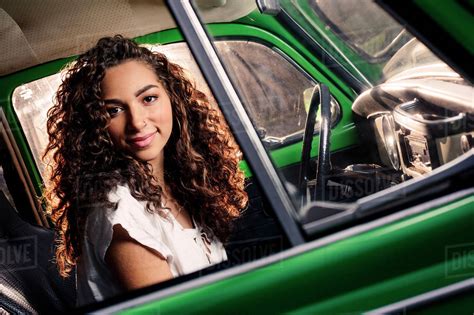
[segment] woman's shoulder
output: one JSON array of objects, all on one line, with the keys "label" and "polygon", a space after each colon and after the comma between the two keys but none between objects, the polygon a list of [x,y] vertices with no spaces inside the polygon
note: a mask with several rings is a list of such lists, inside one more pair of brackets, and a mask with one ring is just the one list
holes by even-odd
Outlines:
[{"label": "woman's shoulder", "polygon": [[[135,230],[141,230],[147,233],[156,233],[157,227],[154,223],[154,214],[146,209],[146,202],[135,199],[132,195],[127,185],[118,185],[108,193],[109,205],[97,203],[91,210],[87,216],[85,228],[86,237],[90,239],[102,238],[109,239],[115,225],[120,225],[130,233]],[[104,233],[108,235],[100,235]]]},{"label": "woman's shoulder", "polygon": [[163,230],[159,220],[156,219],[156,213],[151,212],[146,209],[146,202],[135,199],[132,195],[128,186],[124,185],[118,185],[108,193],[109,201],[115,204],[113,208],[96,206],[88,216],[86,222],[86,238],[96,249],[98,255],[103,260],[106,251],[112,239],[114,226],[119,225],[134,239],[141,244],[159,251],[165,257],[172,255],[165,245],[159,240],[163,238]]},{"label": "woman's shoulder", "polygon": [[136,200],[132,195],[130,190],[127,184],[119,184],[109,191],[108,196],[109,201],[114,203],[123,200],[135,199]]},{"label": "woman's shoulder", "polygon": [[133,197],[129,188],[127,185],[118,185],[108,193],[108,198],[109,204],[97,203],[91,209],[87,217],[87,224],[89,227],[98,225],[103,226],[112,225],[112,226],[118,222],[130,220],[134,222],[139,222],[147,219],[146,202],[140,201]]}]

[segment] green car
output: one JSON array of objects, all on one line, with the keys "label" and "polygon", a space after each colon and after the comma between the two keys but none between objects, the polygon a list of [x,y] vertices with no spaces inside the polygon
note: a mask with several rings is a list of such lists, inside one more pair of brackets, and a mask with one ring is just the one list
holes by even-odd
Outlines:
[{"label": "green car", "polygon": [[[0,205],[0,313],[100,312],[105,313],[303,313],[307,314],[404,313],[473,313],[474,309],[474,76],[473,66],[474,38],[473,0],[414,0],[410,1],[368,0],[208,0],[20,1],[0,0],[0,119],[0,162],[2,167]],[[41,155],[47,143],[46,118],[65,65],[103,36],[122,34],[184,66],[199,88],[210,96],[211,102],[222,111],[243,153],[241,167],[246,174],[249,205],[237,221],[231,239],[226,245],[228,260],[212,267],[90,305],[76,306],[75,278],[60,279],[53,262],[54,244],[53,228],[40,200],[44,169]]]}]

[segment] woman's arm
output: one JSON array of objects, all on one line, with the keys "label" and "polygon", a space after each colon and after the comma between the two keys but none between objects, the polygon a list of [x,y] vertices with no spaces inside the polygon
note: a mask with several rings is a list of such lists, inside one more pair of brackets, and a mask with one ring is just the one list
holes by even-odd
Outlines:
[{"label": "woman's arm", "polygon": [[173,278],[171,271],[167,262],[157,251],[142,245],[132,238],[124,228],[120,225],[115,225],[113,229],[113,235],[111,243],[106,252],[105,257],[105,262],[124,289],[131,290],[144,287]]}]

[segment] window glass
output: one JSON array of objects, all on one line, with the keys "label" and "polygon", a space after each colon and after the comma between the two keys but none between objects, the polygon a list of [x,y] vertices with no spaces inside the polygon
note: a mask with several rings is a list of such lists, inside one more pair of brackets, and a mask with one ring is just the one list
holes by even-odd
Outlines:
[{"label": "window glass", "polygon": [[[316,80],[329,83],[331,64],[324,60],[325,54],[320,57],[322,49],[333,57],[343,53],[345,61],[356,67],[361,66],[377,78],[370,83],[377,84],[386,74],[393,81],[363,92],[351,103],[346,103],[343,121],[334,131],[326,125],[318,137],[307,137],[301,145],[299,141],[269,152],[279,175],[301,216],[303,224],[335,215],[345,209],[346,204],[357,202],[369,204],[370,198],[360,200],[414,178],[427,175],[433,170],[462,155],[471,148],[468,139],[473,129],[462,119],[469,116],[472,92],[463,81],[423,45],[406,32],[404,28],[371,1],[282,0],[280,4],[294,20],[284,22],[311,36],[318,47],[313,56],[330,69],[314,76]],[[304,75],[304,71],[290,62],[295,55],[275,41],[276,49],[256,43],[243,41],[238,45],[227,47],[219,42],[219,38],[212,38],[220,58],[258,132],[269,137],[285,137],[303,128],[306,118],[306,91],[315,84]],[[312,204],[308,201],[334,202],[334,204],[317,204],[311,212],[303,206]],[[448,124],[456,119],[462,127],[448,131]],[[459,91],[457,101],[450,97],[453,90]],[[337,86],[331,85],[331,93],[337,96]],[[464,150],[457,143],[459,137],[463,137]],[[434,121],[438,122],[439,134],[433,130]],[[408,79],[400,84],[391,84],[401,78]],[[207,24],[209,33],[213,34],[214,26]],[[287,59],[282,56],[281,50],[288,54]],[[305,70],[313,72],[302,63]],[[346,44],[356,49],[347,49]],[[335,223],[339,217],[333,216]],[[325,109],[324,116],[329,117]],[[353,142],[345,141],[352,138]]]},{"label": "window glass", "polygon": [[[225,247],[228,259],[214,268],[223,268],[247,262],[274,254],[290,246],[288,241],[276,217],[269,208],[268,202],[261,192],[260,184],[247,180],[244,185],[249,201],[249,206],[234,223],[232,233]],[[34,158],[41,174],[45,174],[45,166],[41,159],[48,142],[48,138],[46,126],[48,109],[53,105],[55,94],[61,82],[62,72],[20,86],[14,91],[12,100],[14,108],[26,137]],[[218,107],[213,97],[206,82],[185,43],[177,43],[166,45],[144,45],[150,50],[162,52],[172,61],[183,67],[191,80],[195,82],[197,88],[206,94],[210,99],[211,104]],[[252,95],[249,91],[248,95]]]},{"label": "window glass", "polygon": [[277,52],[266,46],[254,42],[242,41],[223,42],[217,41],[216,46],[240,93],[249,115],[257,128],[267,136],[281,138],[303,129],[306,117],[306,113],[303,101],[303,90],[313,87],[314,83],[300,71],[286,60]]},{"label": "window glass", "polygon": [[[219,41],[216,45],[229,66],[230,72],[237,85],[238,92],[244,99],[246,108],[252,121],[259,131],[264,142],[271,143],[272,140],[281,145],[283,140],[294,135],[301,138],[307,114],[305,108],[309,103],[308,99],[315,84],[303,71],[283,57],[280,53],[262,44],[245,41]],[[246,190],[249,200],[249,206],[235,223],[233,234],[226,245],[226,249],[230,265],[243,263],[276,253],[289,246],[288,241],[263,195],[259,183],[249,178],[246,183]],[[41,158],[48,141],[46,126],[48,111],[54,101],[55,94],[61,82],[62,72],[20,86],[14,90],[12,102],[40,173],[45,174],[45,167]],[[199,89],[209,97],[211,104],[217,104],[188,47],[184,42],[165,45],[143,44],[150,50],[165,53],[170,60],[182,66]],[[249,174],[247,164],[241,163],[242,168],[248,177]],[[333,108],[337,109],[335,102]]]},{"label": "window glass", "polygon": [[[407,69],[407,63],[412,67],[417,67],[426,64],[431,66],[441,64],[444,68],[448,68],[441,60],[432,54],[426,53],[423,45],[401,24],[395,20],[373,1],[367,0],[281,0],[280,4],[282,8],[292,19],[293,26],[308,35],[316,45],[321,46],[334,58],[364,84],[368,88],[393,78],[393,76]],[[430,55],[428,61],[420,56]]]},{"label": "window glass", "polygon": [[61,74],[58,73],[20,86],[14,90],[12,98],[13,105],[31,150],[36,163],[41,173],[44,171],[44,166],[41,160],[41,156],[48,142],[48,138],[46,126],[47,116],[47,112],[52,105],[53,101],[54,95],[61,81]]},{"label": "window glass", "polygon": [[400,42],[396,45],[400,47],[412,37],[405,33],[403,27],[385,12],[369,1],[353,0],[334,1],[320,0],[319,1],[309,2],[313,10],[330,25],[333,31],[339,36],[345,40],[354,48],[362,52],[370,59],[375,59],[389,53],[389,46],[396,40]]},{"label": "window glass", "polygon": [[[286,139],[301,139],[304,128],[311,95],[315,82],[301,69],[287,59],[277,50],[256,42],[248,41],[216,41],[215,45],[225,66],[241,97],[248,114],[262,139],[264,143],[273,147],[284,144]],[[338,105],[333,101],[332,108],[333,114],[331,122],[335,123],[338,118]]]}]

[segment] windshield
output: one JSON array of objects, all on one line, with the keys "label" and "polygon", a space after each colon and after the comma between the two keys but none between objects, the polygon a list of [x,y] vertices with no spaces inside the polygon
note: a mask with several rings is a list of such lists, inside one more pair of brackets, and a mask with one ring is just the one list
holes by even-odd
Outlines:
[{"label": "windshield", "polygon": [[377,62],[389,58],[396,51],[394,48],[402,46],[411,37],[405,32],[404,28],[371,1],[349,0],[339,1],[318,0],[314,2],[309,2],[313,11],[327,23],[332,31],[354,49],[360,53],[368,62]]},{"label": "windshield", "polygon": [[[384,81],[394,74],[404,71],[391,61],[394,55],[414,38],[404,27],[391,17],[376,4],[369,0],[281,0],[282,7],[294,20],[306,32],[345,68],[368,87],[376,85]],[[433,55],[431,62],[435,64],[443,63]],[[390,63],[390,71],[384,70],[386,63]]]}]

